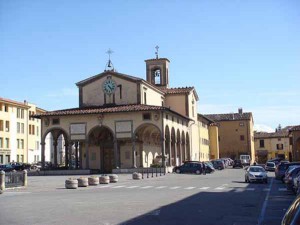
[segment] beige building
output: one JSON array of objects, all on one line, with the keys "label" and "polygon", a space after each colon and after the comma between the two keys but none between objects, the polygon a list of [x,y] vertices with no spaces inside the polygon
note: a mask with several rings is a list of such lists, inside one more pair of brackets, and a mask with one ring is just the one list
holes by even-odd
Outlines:
[{"label": "beige building", "polygon": [[218,132],[219,150],[219,154],[220,158],[225,157],[229,157],[233,159],[237,158],[241,155],[250,155],[252,163],[255,159],[254,141],[253,124],[253,117],[251,112],[243,112],[241,107],[237,113],[221,114],[210,114],[204,116],[215,122],[212,127],[212,130],[214,125],[217,125],[218,130],[214,132]]},{"label": "beige building", "polygon": [[300,161],[300,125],[296,125],[298,126],[292,126],[289,130],[289,136],[290,144],[292,147],[292,157],[293,161]]},{"label": "beige building", "polygon": [[254,133],[255,143],[255,148],[257,161],[260,163],[264,163],[268,160],[276,158],[280,158],[285,159],[292,161],[292,145],[290,144],[289,129],[292,127],[284,127],[286,128],[282,128],[276,129],[276,132],[270,132],[272,133],[264,132],[256,132]]},{"label": "beige building", "polygon": [[[45,137],[51,132],[55,144],[58,137],[63,135],[65,142],[65,164],[70,167],[71,149],[75,145],[75,162],[78,162],[77,168],[93,169],[108,172],[114,170],[142,167],[148,167],[158,162],[171,167],[181,164],[185,160],[209,160],[209,149],[208,126],[207,122],[202,126],[202,122],[198,122],[197,106],[198,96],[194,87],[169,88],[169,59],[158,58],[146,60],[146,80],[136,77],[116,72],[113,68],[110,59],[104,72],[81,81],[76,84],[79,90],[79,108],[74,108],[42,113],[38,113],[33,117],[42,119],[42,160],[45,160]],[[57,151],[54,147],[54,164],[57,165]],[[204,136],[200,137],[201,131]]]},{"label": "beige building", "polygon": [[14,101],[8,99],[0,98],[0,163],[19,162],[26,162],[30,163],[40,161],[40,152],[41,124],[39,119],[35,119],[30,117],[31,115],[45,112],[45,111],[25,101],[23,103]]}]

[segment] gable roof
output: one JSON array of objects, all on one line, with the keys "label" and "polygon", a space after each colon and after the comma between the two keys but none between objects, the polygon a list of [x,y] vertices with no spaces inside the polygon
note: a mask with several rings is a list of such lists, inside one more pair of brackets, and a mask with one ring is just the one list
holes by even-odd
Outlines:
[{"label": "gable roof", "polygon": [[219,114],[209,114],[203,115],[213,121],[217,122],[220,121],[231,121],[246,120],[250,120],[252,118],[252,114],[251,112],[248,112],[244,113],[237,113]]},{"label": "gable roof", "polygon": [[173,88],[161,87],[157,87],[166,94],[168,95],[177,94],[189,94],[192,90],[194,94],[197,101],[199,100],[197,93],[194,87],[183,87]]},{"label": "gable roof", "polygon": [[83,80],[76,83],[77,86],[80,87],[84,86],[97,80],[103,77],[104,76],[109,75],[113,75],[126,80],[132,81],[134,82],[143,80],[143,79],[133,76],[132,76],[125,74],[120,73],[113,71],[106,71],[102,73],[96,75]]}]

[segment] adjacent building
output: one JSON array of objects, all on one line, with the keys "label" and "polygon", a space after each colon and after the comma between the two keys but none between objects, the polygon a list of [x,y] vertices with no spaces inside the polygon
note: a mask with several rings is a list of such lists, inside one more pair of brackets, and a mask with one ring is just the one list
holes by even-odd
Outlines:
[{"label": "adjacent building", "polygon": [[[217,125],[218,129],[215,132],[218,132],[218,143],[214,143],[219,145],[219,157],[229,157],[233,159],[237,158],[241,155],[250,155],[253,163],[255,159],[254,139],[253,124],[253,117],[251,112],[245,112],[240,108],[237,113],[219,114],[209,114],[204,116],[213,121],[212,128]],[[212,136],[216,134],[212,134]]]},{"label": "adjacent building", "polygon": [[300,125],[296,125],[298,126],[294,126],[289,129],[290,144],[292,147],[292,154],[294,161],[300,161]]},{"label": "adjacent building", "polygon": [[258,163],[264,163],[268,160],[276,158],[280,158],[292,161],[293,157],[292,156],[292,144],[290,141],[290,130],[291,126],[287,126],[289,127],[281,128],[277,128],[275,132],[254,132],[256,158]]},{"label": "adjacent building", "polygon": [[14,101],[9,99],[0,98],[0,163],[3,164],[11,162],[26,162],[30,163],[40,161],[40,154],[41,150],[40,146],[41,136],[41,123],[39,119],[33,118],[29,116],[39,113],[44,113],[45,111],[37,107],[33,104],[28,103],[27,101],[21,102]]}]

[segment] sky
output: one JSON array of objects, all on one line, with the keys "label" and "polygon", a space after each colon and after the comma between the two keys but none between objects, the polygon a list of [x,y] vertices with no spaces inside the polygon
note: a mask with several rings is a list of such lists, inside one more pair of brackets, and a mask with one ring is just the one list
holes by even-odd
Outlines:
[{"label": "sky", "polygon": [[185,1],[157,0],[145,1],[127,0],[98,1],[88,0],[84,1],[68,0],[0,0],[0,97],[20,101],[26,100],[48,111],[78,107],[78,89],[75,83],[104,71],[108,58],[106,51],[110,48],[115,52],[110,56],[114,66],[118,72],[146,79],[145,74],[145,59],[155,58],[155,46],[159,45],[159,57],[167,58],[171,61],[169,71],[170,87],[194,86],[199,96],[198,112],[204,114],[227,113],[237,112],[242,107],[244,112],[252,112],[256,130],[271,131],[279,126],[300,125],[300,0],[189,0]]}]

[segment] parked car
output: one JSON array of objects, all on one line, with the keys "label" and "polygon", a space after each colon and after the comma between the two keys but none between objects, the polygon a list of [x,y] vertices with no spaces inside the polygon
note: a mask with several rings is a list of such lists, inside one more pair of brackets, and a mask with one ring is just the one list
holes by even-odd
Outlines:
[{"label": "parked car", "polygon": [[290,206],[289,208],[286,212],[281,222],[281,225],[296,225],[300,224],[300,197],[297,197]]},{"label": "parked car", "polygon": [[284,178],[286,170],[291,166],[296,165],[300,165],[300,162],[296,162],[288,163],[282,162],[278,165],[277,166],[275,170],[275,175],[276,179],[281,180],[283,181],[281,182],[284,182]]},{"label": "parked car", "polygon": [[206,166],[206,171],[205,169],[206,173],[211,173],[215,172],[215,169],[214,168],[210,163],[204,162]]},{"label": "parked car", "polygon": [[215,160],[211,161],[212,163],[214,168],[220,170],[225,169],[225,165],[223,161],[221,160]]},{"label": "parked car", "polygon": [[267,173],[263,167],[259,166],[249,166],[246,171],[245,176],[245,182],[250,183],[254,181],[265,182],[263,183],[268,183],[268,178]]},{"label": "parked car", "polygon": [[5,172],[10,172],[14,170],[14,168],[9,164],[2,164],[4,165],[0,165],[0,171],[3,170]]},{"label": "parked car", "polygon": [[237,159],[233,161],[233,168],[238,168],[236,167],[240,168],[243,168],[242,161],[239,159]]},{"label": "parked car", "polygon": [[276,164],[274,162],[270,162],[268,161],[265,165],[265,169],[266,171],[270,171],[274,172],[276,167]]},{"label": "parked car", "polygon": [[198,161],[188,161],[184,162],[181,166],[178,166],[174,167],[173,171],[177,173],[192,173],[201,174],[202,172],[202,166],[200,162]]},{"label": "parked car", "polygon": [[291,168],[291,169],[287,171],[287,172],[284,179],[286,184],[287,189],[290,190],[294,191],[293,185],[294,187],[294,181],[293,181],[296,176],[300,170],[300,166],[294,166],[289,168]]}]

